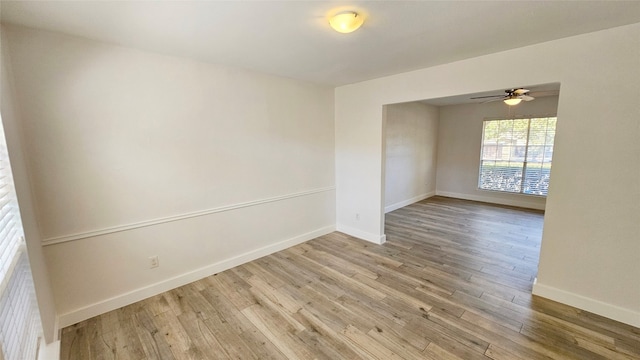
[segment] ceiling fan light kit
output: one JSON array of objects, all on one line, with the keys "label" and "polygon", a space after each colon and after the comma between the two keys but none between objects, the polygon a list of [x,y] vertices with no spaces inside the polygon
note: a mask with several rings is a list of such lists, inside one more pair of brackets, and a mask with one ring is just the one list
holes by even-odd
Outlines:
[{"label": "ceiling fan light kit", "polygon": [[511,106],[517,105],[523,100],[519,98],[509,97],[511,98],[504,99],[503,102],[508,105]]},{"label": "ceiling fan light kit", "polygon": [[342,33],[350,33],[360,28],[364,21],[363,17],[357,13],[352,11],[344,11],[336,14],[329,19],[329,23],[332,28],[336,31]]}]

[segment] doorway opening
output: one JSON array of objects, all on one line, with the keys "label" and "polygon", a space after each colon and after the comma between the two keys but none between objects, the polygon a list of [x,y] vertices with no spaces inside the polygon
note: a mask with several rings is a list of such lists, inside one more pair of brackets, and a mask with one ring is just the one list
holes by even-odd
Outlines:
[{"label": "doorway opening", "polygon": [[[546,139],[555,133],[545,128],[543,143],[539,144],[529,129],[532,119],[544,119],[557,117],[560,83],[525,86],[530,98],[515,105],[504,104],[504,90],[491,91],[411,102],[385,105],[383,111],[383,203],[386,241],[393,241],[394,236],[399,236],[393,223],[403,212],[398,210],[412,204],[423,204],[427,207],[433,207],[433,201],[442,202],[446,199],[474,201],[493,205],[496,210],[513,207],[514,212],[506,212],[518,218],[517,208],[526,209],[524,213],[543,214],[546,204],[546,192],[522,191],[527,181],[526,177],[527,165],[518,167],[520,163],[540,162],[538,171],[530,170],[529,174],[548,175],[547,183],[552,182],[551,165],[553,140]],[[533,239],[526,247],[533,247],[533,252],[523,256],[538,258],[543,221],[540,217],[539,229],[535,231],[535,226],[519,235]],[[508,125],[513,129],[490,139],[485,136],[486,121],[500,119],[506,122],[498,124],[504,128]],[[469,219],[448,225],[456,228],[460,236],[465,235],[464,231],[483,231],[471,229],[474,216],[470,215]],[[492,180],[496,188],[504,181],[506,188],[519,191],[501,191],[483,186],[483,173],[486,181]],[[503,247],[498,239],[513,239],[504,234],[494,233],[496,241],[489,240],[495,248]],[[493,162],[488,160],[491,140],[496,142],[493,146]],[[411,218],[421,226],[426,226],[428,219],[420,220]],[[528,126],[526,131],[518,128],[522,122]],[[443,232],[435,227],[428,231]],[[415,237],[419,228],[412,228]],[[489,169],[493,177],[488,179]],[[534,267],[537,272],[537,259]]]}]

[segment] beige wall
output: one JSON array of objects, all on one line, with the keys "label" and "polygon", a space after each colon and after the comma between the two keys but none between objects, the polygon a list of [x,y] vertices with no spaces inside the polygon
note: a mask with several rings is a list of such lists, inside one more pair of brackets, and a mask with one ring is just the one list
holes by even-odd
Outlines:
[{"label": "beige wall", "polygon": [[483,120],[487,118],[507,118],[529,116],[555,116],[557,112],[558,96],[540,98],[530,102],[523,102],[517,106],[509,107],[500,101],[483,104],[471,104],[444,106],[440,108],[440,123],[438,135],[437,182],[437,193],[441,195],[473,200],[538,209],[545,209],[545,198],[518,194],[509,194],[492,191],[478,190],[478,180]]},{"label": "beige wall", "polygon": [[[57,34],[9,26],[6,30],[21,117],[20,130],[23,134],[26,166],[29,170],[37,220],[62,327],[84,319],[333,230],[335,222],[333,88],[140,51]],[[148,256],[159,256],[160,267],[150,270]]]},{"label": "beige wall", "polygon": [[438,129],[438,107],[416,102],[409,103],[386,105],[385,140],[385,212],[391,211],[434,195],[436,188],[436,157]]},{"label": "beige wall", "polygon": [[[538,280],[534,293],[640,327],[640,220],[640,184],[638,180],[640,151],[640,109],[635,99],[640,98],[640,82],[629,80],[640,78],[640,23],[567,38],[340,87],[335,92],[337,229],[373,242],[384,241],[383,105],[480,92],[489,89],[503,89],[532,84],[561,83],[552,179],[547,202]],[[353,217],[355,213],[362,214],[358,220]]]}]

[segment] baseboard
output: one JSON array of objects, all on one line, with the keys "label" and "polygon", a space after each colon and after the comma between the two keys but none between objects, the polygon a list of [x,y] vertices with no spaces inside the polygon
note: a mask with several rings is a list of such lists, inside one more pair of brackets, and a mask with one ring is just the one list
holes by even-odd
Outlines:
[{"label": "baseboard", "polygon": [[542,284],[536,282],[533,286],[533,294],[542,297],[568,305],[614,320],[636,327],[640,327],[640,313],[632,310],[620,307],[597,300]]},{"label": "baseboard", "polygon": [[386,235],[378,235],[350,227],[339,224],[336,225],[336,230],[344,233],[351,236],[367,241],[380,245],[386,242]]},{"label": "baseboard", "polygon": [[[497,198],[489,196],[483,196],[466,194],[450,192],[440,191],[436,191],[436,195],[466,200],[469,200],[483,202],[497,204],[511,206],[526,208],[540,210],[544,210],[546,205],[521,200],[517,199],[509,199]],[[516,196],[518,194],[513,194]]]},{"label": "baseboard", "polygon": [[422,200],[426,199],[435,195],[437,193],[434,191],[426,193],[411,198],[385,207],[385,213],[387,213],[398,209],[412,204]]},{"label": "baseboard", "polygon": [[58,320],[60,328],[66,327],[93,317],[148,298],[164,292],[187,284],[254,260],[299,244],[315,238],[332,232],[336,230],[335,226],[331,225],[279,242],[209,265],[162,281],[157,283],[104,300],[60,315]]},{"label": "baseboard", "polygon": [[37,360],[60,360],[60,341],[55,341],[47,345],[43,338],[41,339],[40,344],[38,349]]}]

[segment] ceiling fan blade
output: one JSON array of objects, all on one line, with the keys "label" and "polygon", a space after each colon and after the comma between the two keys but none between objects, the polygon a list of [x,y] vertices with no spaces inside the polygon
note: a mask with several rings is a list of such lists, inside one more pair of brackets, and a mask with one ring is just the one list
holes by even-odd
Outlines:
[{"label": "ceiling fan blade", "polygon": [[525,101],[531,101],[535,99],[534,97],[527,95],[521,95],[517,97]]},{"label": "ceiling fan blade", "polygon": [[538,91],[532,92],[527,95],[537,97],[554,96],[558,96],[559,94],[559,90],[551,90],[547,91]]},{"label": "ceiling fan blade", "polygon": [[503,95],[491,95],[489,96],[472,97],[469,99],[475,99],[492,98],[498,97],[501,98],[505,96]]},{"label": "ceiling fan blade", "polygon": [[492,102],[499,101],[503,100],[504,97],[501,98],[493,99],[491,99],[483,102],[480,104],[484,104]]}]

